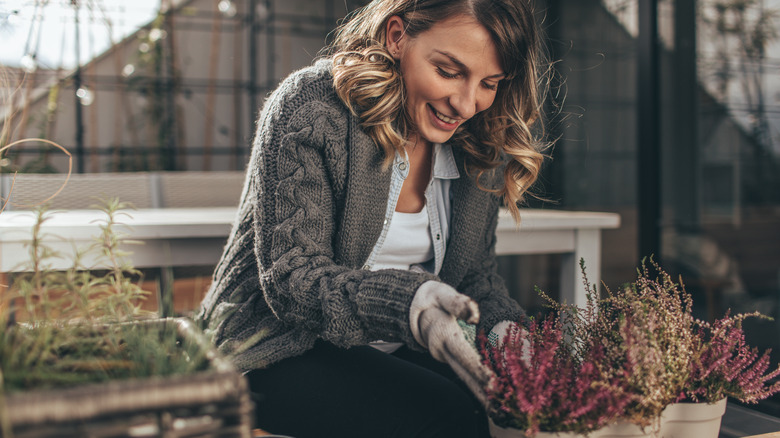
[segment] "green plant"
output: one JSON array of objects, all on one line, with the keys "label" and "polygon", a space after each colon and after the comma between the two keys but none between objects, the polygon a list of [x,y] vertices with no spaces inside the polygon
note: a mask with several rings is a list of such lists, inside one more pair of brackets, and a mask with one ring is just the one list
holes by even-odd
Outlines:
[{"label": "green plant", "polygon": [[[207,364],[201,347],[181,342],[173,328],[164,325],[136,324],[137,320],[151,318],[157,315],[143,311],[140,306],[147,293],[137,284],[138,272],[125,262],[125,254],[119,247],[129,241],[115,229],[125,205],[114,199],[103,203],[102,208],[106,214],[106,221],[100,225],[102,233],[92,246],[82,249],[75,249],[71,268],[63,272],[52,270],[48,262],[52,257],[64,257],[42,244],[42,227],[48,218],[45,209],[39,209],[28,247],[30,257],[26,272],[15,276],[0,301],[0,393],[36,388],[57,387],[116,379],[189,373],[203,369]],[[99,271],[83,265],[82,261],[91,253],[97,255],[103,269]]]}]

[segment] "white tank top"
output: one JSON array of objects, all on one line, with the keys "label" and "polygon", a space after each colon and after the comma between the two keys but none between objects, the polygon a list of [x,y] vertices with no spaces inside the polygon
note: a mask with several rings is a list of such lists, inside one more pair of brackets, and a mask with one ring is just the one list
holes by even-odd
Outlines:
[{"label": "white tank top", "polygon": [[[376,257],[372,270],[387,269],[395,269],[408,270],[413,266],[431,260],[434,256],[433,243],[430,231],[430,226],[427,208],[425,205],[419,213],[411,213],[393,212],[391,220],[384,243]],[[373,347],[386,353],[392,353],[404,344],[393,342],[376,341],[369,344]]]},{"label": "white tank top", "polygon": [[422,211],[415,213],[404,213],[395,211],[392,216],[385,240],[375,260],[372,270],[385,269],[397,269],[408,270],[411,266],[429,261],[434,257],[433,245],[427,208],[423,206]]}]

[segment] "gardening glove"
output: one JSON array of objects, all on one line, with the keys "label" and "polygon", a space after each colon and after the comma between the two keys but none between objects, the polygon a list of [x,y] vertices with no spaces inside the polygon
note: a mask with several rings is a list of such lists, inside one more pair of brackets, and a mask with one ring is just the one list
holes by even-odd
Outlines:
[{"label": "gardening glove", "polygon": [[[509,332],[510,328],[517,324],[506,320],[498,323],[490,330],[487,336],[488,345],[493,348],[498,348],[503,346],[506,336]],[[477,326],[474,324],[470,324],[461,320],[457,320],[458,323],[466,340],[476,348],[478,348],[477,343]]]},{"label": "gardening glove", "polygon": [[479,320],[479,310],[476,302],[447,285],[437,281],[427,281],[418,288],[410,309],[410,324],[412,333],[416,341],[428,350],[435,359],[448,364],[484,406],[487,400],[484,389],[490,380],[491,372],[483,365],[479,355],[472,345],[465,338],[457,320],[462,319],[469,323],[476,324]]},{"label": "gardening glove", "polygon": [[488,334],[487,339],[490,345],[494,347],[502,347],[506,339],[506,336],[516,323],[509,321],[505,320],[498,323],[492,328]]},{"label": "gardening glove", "polygon": [[510,333],[512,333],[513,341],[518,338],[521,340],[521,351],[520,359],[524,362],[526,366],[530,366],[531,348],[527,337],[527,333],[521,325],[515,322],[505,320],[498,323],[489,331],[487,338],[488,342],[491,347],[499,349],[503,347],[506,340],[506,336]]}]

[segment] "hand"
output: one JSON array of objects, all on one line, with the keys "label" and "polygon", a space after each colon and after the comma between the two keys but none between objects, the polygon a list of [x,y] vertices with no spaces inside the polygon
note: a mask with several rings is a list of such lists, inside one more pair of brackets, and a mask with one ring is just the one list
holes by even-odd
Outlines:
[{"label": "hand", "polygon": [[530,366],[530,359],[531,353],[526,330],[519,324],[515,322],[505,320],[498,323],[492,328],[488,334],[487,339],[490,346],[498,349],[502,348],[506,340],[506,336],[510,335],[513,340],[520,339],[522,352],[520,358],[527,366]]},{"label": "hand", "polygon": [[508,334],[512,331],[512,333],[517,333],[512,330],[516,330],[517,323],[511,321],[505,320],[495,324],[488,334],[487,339],[491,347],[501,347],[504,343]]},{"label": "hand", "polygon": [[410,311],[411,330],[418,343],[427,349],[435,359],[447,363],[478,399],[482,404],[486,406],[486,396],[484,390],[491,377],[491,371],[482,364],[482,360],[476,350],[465,338],[456,319],[461,319],[473,324],[479,322],[479,311],[476,302],[447,285],[436,281],[429,281],[420,286],[414,298]]}]

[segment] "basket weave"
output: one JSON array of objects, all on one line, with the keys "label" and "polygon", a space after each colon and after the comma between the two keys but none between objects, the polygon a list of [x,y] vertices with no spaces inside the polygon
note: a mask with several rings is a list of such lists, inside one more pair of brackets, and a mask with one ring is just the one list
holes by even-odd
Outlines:
[{"label": "basket weave", "polygon": [[207,370],[188,375],[121,380],[62,389],[38,390],[10,394],[5,397],[5,419],[9,420],[15,438],[37,437],[166,437],[251,437],[251,421],[253,408],[244,377],[226,360],[219,356],[192,323],[184,319],[165,319],[153,321],[159,324],[175,324],[179,335],[184,339],[192,339],[206,349],[210,366]]}]

